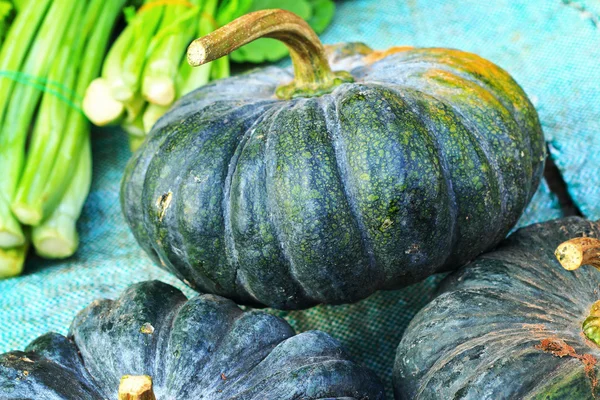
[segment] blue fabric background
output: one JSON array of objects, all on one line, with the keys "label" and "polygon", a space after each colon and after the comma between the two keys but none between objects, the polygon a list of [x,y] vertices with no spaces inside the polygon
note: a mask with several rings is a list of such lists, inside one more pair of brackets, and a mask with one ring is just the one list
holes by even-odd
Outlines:
[{"label": "blue fabric background", "polygon": [[[508,70],[528,93],[539,113],[552,156],[567,182],[569,193],[585,216],[600,219],[600,34],[599,30],[600,1],[545,0],[499,0],[490,3],[477,0],[347,0],[339,2],[334,22],[322,37],[325,43],[348,41],[362,41],[375,48],[384,48],[394,45],[453,47],[477,53]],[[81,247],[75,257],[59,262],[31,258],[22,277],[0,281],[0,352],[23,347],[37,336],[49,330],[65,333],[73,316],[93,299],[101,297],[113,298],[129,284],[146,279],[159,279],[177,286],[191,296],[192,292],[174,278],[153,265],[137,246],[120,213],[118,191],[123,169],[130,154],[124,134],[116,130],[102,130],[93,133],[94,167],[94,184],[80,221]],[[322,306],[302,312],[274,312],[287,318],[297,330],[323,329],[340,339],[357,359],[375,370],[390,388],[390,377],[395,348],[410,319],[431,297],[440,277],[434,277],[403,290],[376,294],[364,301],[348,306]],[[557,201],[544,182],[518,225],[556,218],[562,215]]]}]

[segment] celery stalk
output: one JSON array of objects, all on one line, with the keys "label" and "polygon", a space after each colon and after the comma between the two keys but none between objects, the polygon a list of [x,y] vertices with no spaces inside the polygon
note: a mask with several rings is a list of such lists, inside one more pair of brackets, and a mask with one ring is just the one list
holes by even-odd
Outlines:
[{"label": "celery stalk", "polygon": [[[11,207],[13,212],[22,223],[30,225],[38,225],[43,217],[37,208],[29,206],[38,200],[39,191],[36,192],[35,188],[42,188],[51,170],[54,160],[59,149],[62,133],[65,129],[66,120],[70,109],[55,93],[47,91],[43,96],[33,132],[30,140],[24,172],[20,179]],[[46,88],[72,92],[76,82],[76,77],[85,43],[85,38],[93,27],[93,22],[90,18],[87,25],[80,29],[78,24],[71,24],[48,76],[49,82],[58,82],[62,83],[62,88],[53,88],[50,83]],[[78,1],[76,15],[82,15],[84,3]],[[70,92],[62,94],[68,96]]]},{"label": "celery stalk", "polygon": [[67,258],[74,254],[79,244],[79,237],[76,228],[76,223],[80,215],[90,187],[92,171],[91,149],[90,138],[86,137],[75,168],[75,173],[59,205],[42,224],[32,229],[32,241],[37,253],[41,256],[47,258]]},{"label": "celery stalk", "polygon": [[1,46],[7,33],[13,18],[15,12],[15,8],[12,3],[8,0],[0,0],[0,46]]},{"label": "celery stalk", "polygon": [[20,224],[16,217],[12,214],[8,200],[5,200],[0,192],[0,248],[8,248],[21,245],[26,241]]},{"label": "celery stalk", "polygon": [[124,102],[130,101],[140,89],[141,85],[142,74],[147,56],[149,45],[162,19],[165,6],[154,6],[137,13],[130,26],[132,38],[132,44],[128,50],[122,56],[120,72],[116,75],[107,76],[109,85],[112,95],[116,100]]},{"label": "celery stalk", "polygon": [[154,104],[149,104],[145,111],[143,115],[143,127],[145,134],[149,133],[152,128],[159,118],[167,112],[169,108],[168,106],[162,106]]},{"label": "celery stalk", "polygon": [[[18,14],[11,27],[0,51],[0,71],[19,71],[29,51],[36,34],[51,4],[51,0],[39,0],[35,7],[29,7]],[[9,207],[10,200],[5,192],[0,188],[0,247],[10,247],[22,245],[26,240],[19,223],[12,213]],[[4,115],[10,99],[15,83],[12,79],[0,78],[0,126],[4,125]],[[10,163],[2,161],[4,157],[0,157],[0,169],[11,168]],[[0,143],[3,135],[0,130]],[[17,152],[22,151],[17,148]]]},{"label": "celery stalk", "polygon": [[[45,17],[52,0],[39,0],[35,7],[28,7],[18,14],[9,31],[5,42],[0,52],[0,70],[5,71],[19,71],[24,61],[28,54],[37,32]],[[6,78],[0,78],[0,121],[2,121],[7,106],[15,83],[13,80]]]},{"label": "celery stalk", "polygon": [[144,103],[144,107],[137,113],[135,115],[131,120],[126,120],[121,126],[129,135],[138,136],[144,137],[145,135],[143,124],[143,116],[145,113],[146,108],[147,110],[148,103]]},{"label": "celery stalk", "polygon": [[8,278],[20,275],[23,270],[25,260],[29,244],[26,240],[25,243],[17,247],[3,249],[5,248],[0,248],[0,279]]},{"label": "celery stalk", "polygon": [[141,136],[129,134],[128,133],[128,137],[130,149],[132,153],[136,151],[144,142],[146,138],[146,136]]},{"label": "celery stalk", "polygon": [[12,2],[14,5],[17,11],[20,12],[25,9],[27,4],[30,1],[28,0],[12,0]]},{"label": "celery stalk", "polygon": [[125,28],[119,35],[110,49],[104,61],[102,72],[102,77],[109,81],[121,75],[122,61],[124,55],[128,53],[133,43],[135,28],[134,24],[128,24]]},{"label": "celery stalk", "polygon": [[[177,96],[180,97],[209,82],[211,77],[211,73],[217,64],[220,66],[220,75],[229,76],[229,68],[228,59],[224,58],[217,63],[210,63],[194,68],[189,65],[185,56],[180,63],[179,71],[175,79]],[[211,32],[217,28],[215,24],[215,15],[217,8],[218,0],[206,0],[202,6],[198,24],[195,28],[195,36],[203,36]],[[156,122],[169,108],[156,104],[150,104],[144,113],[143,122],[145,132],[148,133]]]},{"label": "celery stalk", "polygon": [[[75,110],[70,110],[62,141],[51,171],[42,190],[35,205],[44,217],[50,214],[58,205],[74,173],[72,166],[73,160],[77,159],[79,152],[89,134],[89,125],[85,116]],[[98,10],[95,16],[95,27],[86,44],[80,70],[77,79],[76,92],[79,96],[83,96],[89,83],[97,76],[102,64],[102,58],[111,34],[113,26],[125,0],[94,0],[90,6],[97,6]]]},{"label": "celery stalk", "polygon": [[145,64],[147,49],[162,17],[164,6],[157,6],[137,13],[112,45],[104,61],[102,69],[102,77],[93,80],[86,90],[83,102],[83,110],[87,117],[98,127],[120,122],[124,114],[130,114],[132,105],[138,104],[135,98],[139,89],[143,68]]},{"label": "celery stalk", "polygon": [[145,110],[149,105],[148,103],[144,103],[144,108],[136,115],[135,119],[129,121],[125,121],[121,126],[124,131],[128,133],[129,142],[131,151],[134,152],[142,144],[146,137],[143,124],[143,117],[145,114]]},{"label": "celery stalk", "polygon": [[[0,170],[4,176],[0,183],[0,194],[2,198],[0,202],[0,217],[8,219],[0,221],[0,247],[14,247],[24,242],[24,237],[21,229],[16,229],[10,210],[6,210],[9,206],[13,196],[22,170],[25,156],[25,145],[29,128],[30,122],[36,110],[41,93],[38,89],[27,85],[16,86],[9,98],[4,98],[0,101],[7,104],[0,134]],[[47,75],[51,62],[63,37],[70,20],[76,7],[77,0],[55,0],[48,11],[41,26],[22,70],[25,74],[39,78]],[[10,43],[9,48],[14,44]]]},{"label": "celery stalk", "polygon": [[211,80],[217,80],[231,76],[230,75],[229,57],[225,56],[227,57],[222,57],[214,61],[215,65],[213,67],[211,71],[211,77],[210,75]]},{"label": "celery stalk", "polygon": [[125,117],[123,121],[124,124],[131,123],[139,118],[143,113],[147,103],[140,93],[136,93],[136,95],[128,102],[124,103],[125,113]]},{"label": "celery stalk", "polygon": [[180,97],[185,95],[198,88],[199,87],[204,85],[210,81],[211,70],[213,67],[213,62],[207,63],[197,67],[191,67],[187,61],[187,59],[184,59],[180,67],[179,74],[176,81],[177,85],[177,92]]},{"label": "celery stalk", "polygon": [[[185,57],[186,48],[193,39],[196,32],[193,24],[188,21],[197,19],[200,9],[199,0],[196,0],[195,9],[187,10],[182,6],[172,5],[166,9],[157,37],[166,31],[171,31],[161,38],[147,61],[143,75],[142,94],[151,103],[163,106],[168,106],[175,100],[176,94],[175,79],[181,60]],[[187,11],[188,17],[182,19],[181,16]]]},{"label": "celery stalk", "polygon": [[[211,73],[214,63],[208,63],[198,67],[193,68],[187,63],[187,59],[184,59],[180,67],[179,76],[177,80],[177,85],[178,93],[180,97],[209,82]],[[218,28],[215,25],[215,16],[217,9],[218,0],[206,0],[203,6],[196,32],[196,37],[202,37]]]},{"label": "celery stalk", "polygon": [[102,77],[93,80],[88,87],[84,96],[83,105],[84,114],[97,126],[104,126],[118,121],[124,112],[125,108],[122,102],[114,98],[112,94],[111,83],[116,80],[119,80],[122,73],[122,59],[129,51],[133,43],[133,36],[135,29],[134,24],[128,24],[110,48],[103,63],[102,72]]},{"label": "celery stalk", "polygon": [[86,90],[83,101],[83,110],[87,117],[97,126],[105,126],[119,121],[125,110],[124,104],[113,97],[107,78],[100,77],[92,81]]}]

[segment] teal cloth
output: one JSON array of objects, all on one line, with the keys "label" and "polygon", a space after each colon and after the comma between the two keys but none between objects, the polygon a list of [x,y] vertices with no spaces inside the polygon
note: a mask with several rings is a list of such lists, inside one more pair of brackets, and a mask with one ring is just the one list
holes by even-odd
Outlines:
[{"label": "teal cloth", "polygon": [[[396,45],[437,46],[458,48],[480,54],[508,70],[528,93],[539,112],[552,155],[566,180],[570,194],[585,216],[600,219],[600,95],[600,32],[597,27],[600,4],[591,0],[584,2],[565,0],[501,0],[489,3],[478,0],[449,1],[433,0],[349,0],[340,2],[333,24],[323,35],[323,42],[362,41],[377,49]],[[65,333],[75,313],[96,298],[114,298],[130,283],[150,279],[159,279],[183,289],[189,297],[194,293],[167,273],[154,266],[137,246],[121,215],[118,194],[122,172],[130,154],[124,134],[114,129],[95,131],[93,135],[94,167],[93,187],[79,224],[81,247],[77,254],[69,260],[57,262],[30,257],[23,277],[0,281],[0,352],[22,348],[35,337],[49,330]],[[322,329],[341,340],[355,358],[377,372],[385,382],[391,399],[391,371],[395,349],[410,319],[432,296],[440,277],[433,277],[403,290],[378,293],[354,305],[316,307],[310,310],[291,312],[271,311],[288,319],[297,330]],[[561,210],[555,197],[543,183],[518,225],[561,217]]]}]

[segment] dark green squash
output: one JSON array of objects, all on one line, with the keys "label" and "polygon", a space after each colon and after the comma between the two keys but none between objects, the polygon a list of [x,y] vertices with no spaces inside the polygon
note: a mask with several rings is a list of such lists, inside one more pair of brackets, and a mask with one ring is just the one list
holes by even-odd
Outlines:
[{"label": "dark green squash", "polygon": [[512,235],[494,251],[483,255],[450,276],[441,284],[439,296],[417,314],[405,332],[397,351],[394,373],[395,399],[428,400],[466,399],[473,400],[535,399],[540,400],[579,400],[599,398],[600,356],[600,271],[590,267],[569,271],[563,268],[553,253],[558,246],[557,254],[565,268],[574,269],[582,264],[592,264],[600,269],[600,223],[572,217],[523,228]]},{"label": "dark green squash", "polygon": [[[95,399],[154,399],[135,390],[136,383],[150,382],[157,400],[227,399],[250,400],[279,399],[330,399],[383,400],[383,388],[372,373],[349,360],[337,341],[321,331],[311,331],[296,335],[284,320],[263,312],[243,312],[232,301],[213,295],[200,295],[188,301],[179,290],[158,281],[151,281],[130,286],[117,301],[103,300],[95,301],[78,315],[73,322],[68,337],[50,333],[35,340],[24,352],[16,351],[0,355],[0,399],[82,400]],[[127,386],[132,386],[137,395],[132,397],[125,396]]]},{"label": "dark green squash", "polygon": [[266,36],[283,40],[291,50],[295,79],[290,69],[270,67],[214,83],[185,96],[157,123],[145,143],[130,161],[122,185],[122,209],[139,243],[159,263],[199,291],[220,294],[243,304],[265,305],[283,309],[298,309],[321,303],[350,303],[366,297],[377,290],[400,288],[432,274],[457,267],[500,242],[516,222],[539,184],[545,156],[545,146],[537,114],[523,91],[505,71],[478,56],[455,50],[432,48],[394,48],[382,53],[356,43],[332,48],[332,73],[319,40],[303,21],[284,11],[268,10],[243,17],[192,44],[187,57],[195,64],[211,61],[256,38]]}]

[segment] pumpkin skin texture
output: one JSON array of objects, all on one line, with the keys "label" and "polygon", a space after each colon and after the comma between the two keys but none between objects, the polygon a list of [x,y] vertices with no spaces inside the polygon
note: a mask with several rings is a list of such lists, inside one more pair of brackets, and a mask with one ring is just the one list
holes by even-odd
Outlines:
[{"label": "pumpkin skin texture", "polygon": [[152,377],[156,399],[227,399],[246,400],[257,399],[384,399],[383,389],[373,374],[350,361],[334,339],[321,331],[311,331],[296,335],[283,319],[261,312],[243,312],[232,301],[213,295],[200,295],[188,301],[179,290],[158,281],[151,281],[130,286],[117,301],[103,300],[95,301],[78,315],[73,322],[68,337],[53,333],[46,334],[29,345],[25,352],[16,351],[0,355],[0,399],[82,400],[93,399],[116,399],[121,377],[125,375],[148,375]]},{"label": "pumpkin skin texture", "polygon": [[331,69],[346,68],[356,82],[340,84],[330,93],[315,97],[280,100],[275,96],[276,88],[293,80],[292,70],[270,67],[209,84],[182,98],[156,125],[127,168],[122,185],[122,210],[138,242],[155,261],[200,292],[219,294],[242,304],[297,310],[321,303],[338,304],[355,302],[381,289],[396,289],[463,264],[500,242],[514,225],[539,185],[545,156],[545,145],[537,114],[523,91],[504,70],[475,55],[455,50],[432,48],[405,48],[379,53],[357,44],[335,48]]},{"label": "pumpkin skin texture", "polygon": [[582,325],[590,313],[592,305],[599,299],[600,271],[588,266],[571,272],[562,268],[554,255],[555,248],[568,239],[585,236],[593,238],[600,238],[600,223],[573,217],[530,226],[514,233],[494,251],[483,255],[445,279],[440,288],[440,295],[417,314],[405,332],[397,351],[394,372],[395,398],[400,399],[471,399],[475,400],[530,399],[596,399],[600,393],[598,386],[600,348],[584,335]]}]

